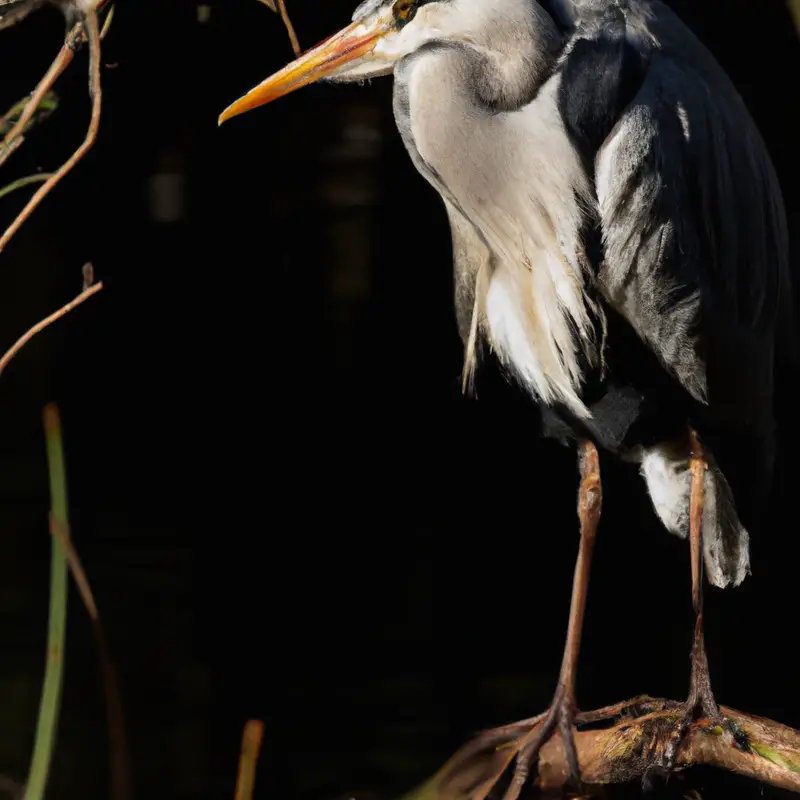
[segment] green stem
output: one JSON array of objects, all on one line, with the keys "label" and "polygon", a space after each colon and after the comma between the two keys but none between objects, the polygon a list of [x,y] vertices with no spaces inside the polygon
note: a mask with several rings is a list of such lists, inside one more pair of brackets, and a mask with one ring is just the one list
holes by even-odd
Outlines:
[{"label": "green stem", "polygon": [[101,41],[104,39],[110,27],[114,17],[115,10],[115,6],[113,4],[109,9],[100,33],[100,37]]},{"label": "green stem", "polygon": [[45,181],[50,177],[52,173],[39,173],[34,175],[30,175],[19,179],[9,184],[4,187],[0,188],[0,198],[18,189],[31,184]]},{"label": "green stem", "polygon": [[[32,118],[21,133],[24,134],[28,132],[33,125],[49,116],[52,112],[56,110],[59,101],[53,90],[46,92]],[[31,95],[29,94],[19,100],[4,114],[0,116],[0,136],[4,136],[13,126],[16,121],[22,113]]]},{"label": "green stem", "polygon": [[[44,797],[54,745],[59,713],[63,676],[63,662],[66,626],[67,592],[67,576],[68,564],[66,554],[57,537],[51,535],[51,581],[46,670],[40,705],[33,755],[24,800],[40,800]],[[44,416],[53,521],[68,531],[67,495],[59,410],[55,404],[49,404],[44,410]]]}]

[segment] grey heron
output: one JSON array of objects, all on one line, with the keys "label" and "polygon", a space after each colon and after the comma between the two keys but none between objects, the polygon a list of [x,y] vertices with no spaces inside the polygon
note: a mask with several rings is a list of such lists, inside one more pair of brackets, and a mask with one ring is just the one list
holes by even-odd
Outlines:
[{"label": "grey heron", "polygon": [[[452,229],[457,320],[464,347],[464,389],[487,358],[494,358],[541,409],[546,434],[578,448],[580,541],[564,657],[554,699],[542,725],[531,731],[519,751],[507,798],[517,797],[542,743],[558,729],[563,737],[573,777],[580,778],[572,731],[575,716],[575,679],[592,555],[601,508],[599,451],[638,464],[656,513],[667,530],[690,541],[695,629],[684,731],[699,713],[725,725],[711,689],[703,632],[702,572],[715,587],[738,586],[750,572],[750,533],[757,529],[773,478],[776,447],[774,393],[777,365],[794,360],[793,321],[785,212],[777,177],[761,137],[739,94],[712,55],[668,7],[657,0],[367,0],[356,9],[351,24],[251,90],[222,113],[220,123],[320,79],[347,82],[394,74],[394,117],[413,164],[442,197]],[[664,765],[671,768],[679,740],[665,749]]]}]

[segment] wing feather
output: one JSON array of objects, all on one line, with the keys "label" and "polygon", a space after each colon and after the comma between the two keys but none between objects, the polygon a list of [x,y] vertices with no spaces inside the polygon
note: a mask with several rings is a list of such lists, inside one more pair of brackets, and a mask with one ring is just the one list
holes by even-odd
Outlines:
[{"label": "wing feather", "polygon": [[[598,287],[610,306],[620,313],[670,372],[696,400],[709,406],[721,424],[753,424],[759,415],[771,421],[771,398],[776,344],[788,339],[791,313],[787,226],[780,188],[768,152],[747,109],[721,68],[676,16],[660,2],[632,1],[582,15],[562,67],[565,77],[563,115],[594,176],[597,199],[597,221],[602,240],[596,259]],[[587,85],[600,68],[603,78]]]}]

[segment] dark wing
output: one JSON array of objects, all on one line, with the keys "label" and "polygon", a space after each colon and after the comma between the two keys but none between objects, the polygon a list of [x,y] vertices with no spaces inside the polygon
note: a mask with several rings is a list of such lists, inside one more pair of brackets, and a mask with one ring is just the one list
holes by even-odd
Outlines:
[{"label": "dark wing", "polygon": [[596,210],[602,241],[593,256],[600,290],[610,306],[620,313],[684,388],[713,414],[714,422],[723,427],[771,431],[773,370],[776,343],[789,336],[790,301],[787,229],[781,192],[765,146],[743,103],[721,68],[687,28],[661,2],[632,1],[582,15],[562,64],[562,115],[595,180],[598,204]]}]

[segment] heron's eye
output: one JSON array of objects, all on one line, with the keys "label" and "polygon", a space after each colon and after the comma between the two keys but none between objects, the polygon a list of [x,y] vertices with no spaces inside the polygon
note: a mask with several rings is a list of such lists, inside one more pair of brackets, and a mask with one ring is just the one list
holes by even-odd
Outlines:
[{"label": "heron's eye", "polygon": [[397,0],[393,7],[393,12],[396,24],[399,29],[403,27],[413,19],[417,11],[417,4],[416,0]]}]

